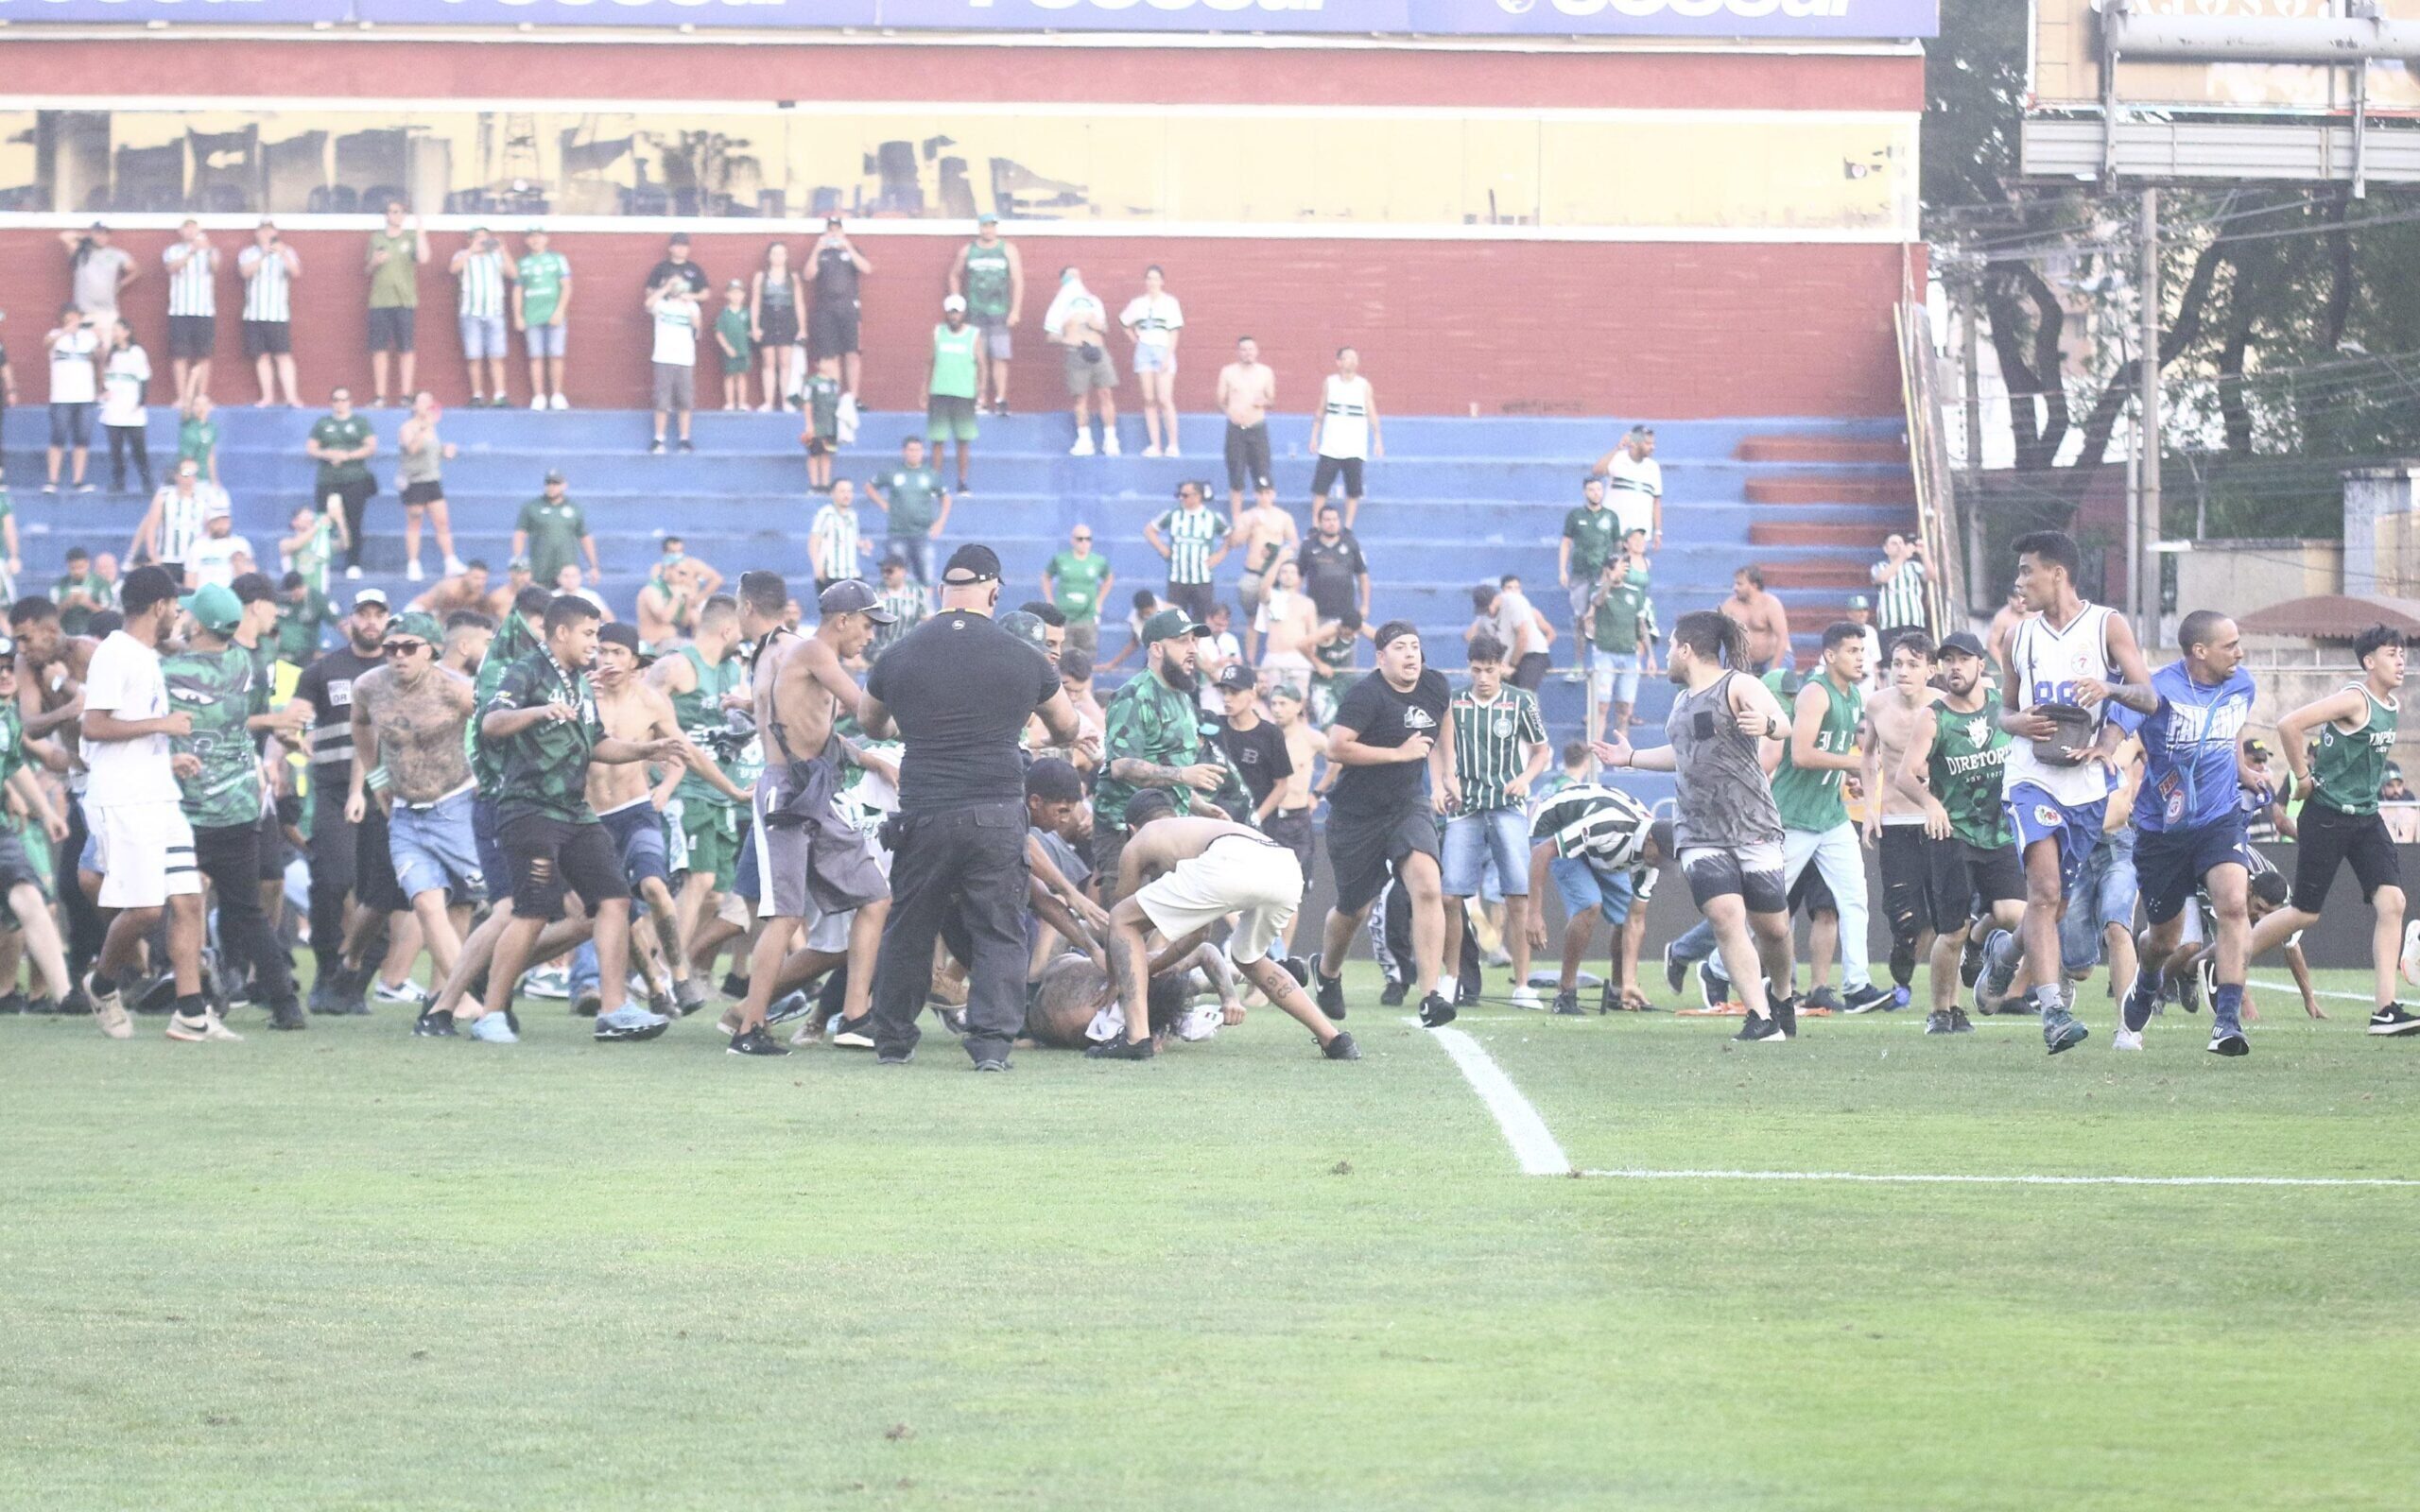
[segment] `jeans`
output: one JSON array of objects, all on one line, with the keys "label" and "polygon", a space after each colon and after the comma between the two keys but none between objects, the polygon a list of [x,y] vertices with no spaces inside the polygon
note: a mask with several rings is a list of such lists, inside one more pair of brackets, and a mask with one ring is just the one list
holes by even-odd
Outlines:
[{"label": "jeans", "polygon": [[570,999],[575,1005],[584,993],[596,989],[601,976],[596,950],[592,940],[580,943],[570,956],[567,971],[567,988]]},{"label": "jeans", "polygon": [[984,804],[896,817],[891,907],[882,938],[871,991],[877,1050],[890,1055],[912,1049],[921,1035],[916,1023],[930,986],[934,941],[947,929],[958,938],[952,947],[969,970],[967,1050],[976,1060],[1004,1060],[1024,1022],[1024,989],[1028,960],[1023,919],[1028,879],[1026,856],[1027,814],[1022,800]]},{"label": "jeans", "polygon": [[1813,864],[1838,903],[1840,918],[1839,947],[1846,989],[1853,992],[1872,985],[1867,956],[1868,903],[1865,868],[1855,824],[1845,822],[1822,832],[1785,830],[1783,850],[1786,883],[1793,885],[1807,866]]},{"label": "jeans", "polygon": [[1593,669],[1595,649],[1590,639],[1582,629],[1583,619],[1589,609],[1596,584],[1597,573],[1582,574],[1575,568],[1567,594],[1571,611],[1572,642],[1576,647],[1577,665],[1583,670]]},{"label": "jeans", "polygon": [[1710,960],[1717,974],[1725,974],[1719,955],[1717,936],[1711,922],[1702,919],[1672,941],[1668,948],[1672,959],[1685,965]]},{"label": "jeans", "polygon": [[897,555],[907,563],[909,575],[921,585],[929,587],[937,580],[936,560],[937,541],[926,533],[920,531],[910,534],[892,534],[886,537],[886,555]]},{"label": "jeans", "polygon": [[2069,973],[2086,973],[2101,960],[2103,930],[2108,926],[2132,927],[2139,885],[2135,858],[2135,834],[2129,829],[2108,832],[2083,864],[2081,877],[2068,892],[2068,906],[2060,925],[2061,963]]}]

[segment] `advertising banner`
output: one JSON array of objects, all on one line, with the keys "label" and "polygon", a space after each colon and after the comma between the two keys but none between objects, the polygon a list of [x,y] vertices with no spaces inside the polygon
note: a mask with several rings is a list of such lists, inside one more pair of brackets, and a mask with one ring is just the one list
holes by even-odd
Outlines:
[{"label": "advertising banner", "polygon": [[154,21],[227,25],[340,23],[353,18],[354,0],[0,0],[0,21],[14,23],[121,23],[147,24]]}]

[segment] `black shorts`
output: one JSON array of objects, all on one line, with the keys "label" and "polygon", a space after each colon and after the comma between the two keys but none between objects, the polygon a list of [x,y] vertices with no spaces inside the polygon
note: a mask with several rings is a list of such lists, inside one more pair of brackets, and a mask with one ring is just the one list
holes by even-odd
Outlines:
[{"label": "black shorts", "polygon": [[354,895],[364,909],[381,913],[407,912],[412,904],[398,882],[390,850],[388,819],[373,801],[366,804],[364,818],[355,830]]},{"label": "black shorts", "polygon": [[1327,825],[1327,849],[1336,887],[1336,909],[1347,913],[1357,912],[1371,903],[1411,853],[1425,854],[1434,862],[1441,858],[1437,820],[1423,799],[1418,806],[1370,816],[1340,813],[1332,806]]},{"label": "black shorts", "polygon": [[1269,838],[1285,845],[1294,852],[1306,885],[1313,874],[1316,851],[1310,808],[1274,812],[1261,829]]},{"label": "black shorts", "polygon": [[1184,610],[1198,622],[1206,623],[1217,602],[1216,586],[1210,583],[1170,583],[1167,585],[1166,601],[1171,606]]},{"label": "black shorts", "polygon": [[1755,914],[1785,914],[1789,906],[1789,890],[1785,884],[1782,850],[1778,840],[1743,847],[1713,847],[1681,846],[1679,858],[1696,907],[1703,913],[1715,899],[1726,896],[1739,896],[1747,911]]},{"label": "black shorts", "polygon": [[799,335],[799,322],[795,304],[769,305],[762,308],[760,348],[781,347],[795,343]]},{"label": "black shorts", "polygon": [[1345,497],[1355,500],[1362,498],[1364,460],[1359,458],[1337,458],[1322,455],[1316,460],[1311,491],[1314,500],[1324,500],[1340,475],[1343,479]]},{"label": "black shorts", "polygon": [[1933,839],[1920,823],[1886,825],[1881,830],[1879,855],[1883,905],[1894,943],[1910,947],[1927,931],[1950,934],[1968,922],[1973,893],[1960,842],[1953,838]]},{"label": "black shorts", "polygon": [[288,848],[278,814],[273,808],[265,811],[258,825],[258,881],[283,883],[288,858]]},{"label": "black shorts", "polygon": [[191,360],[210,358],[215,346],[216,323],[214,316],[173,316],[168,317],[169,352],[172,358]]},{"label": "black shorts", "polygon": [[1265,421],[1249,427],[1239,426],[1229,421],[1225,432],[1224,452],[1230,491],[1242,491],[1265,486],[1271,480],[1269,430]]},{"label": "black shorts", "polygon": [[406,507],[424,507],[430,502],[441,502],[444,497],[443,486],[441,480],[430,479],[406,483],[401,491],[401,502]]},{"label": "black shorts", "polygon": [[51,896],[25,850],[19,833],[13,830],[0,829],[0,918],[5,918],[12,924],[18,923],[13,909],[7,903],[8,895],[21,885],[30,885],[46,902]]},{"label": "black shorts", "polygon": [[266,355],[284,355],[291,352],[290,322],[282,320],[261,320],[246,319],[241,322],[243,347],[246,356],[255,358]]},{"label": "black shorts", "polygon": [[1974,917],[1986,916],[1996,903],[2025,901],[2029,893],[2021,857],[2014,843],[1986,849],[1955,838],[1951,843],[1961,857],[1969,896],[1968,907]]},{"label": "black shorts", "polygon": [[593,914],[604,902],[630,897],[616,848],[601,823],[579,823],[526,813],[502,819],[499,839],[511,869],[513,912],[517,919],[561,919],[567,892],[577,892]]},{"label": "black shorts", "polygon": [[810,306],[808,323],[808,345],[810,359],[858,353],[860,345],[860,312],[858,302],[853,300],[842,302],[819,302]]},{"label": "black shorts", "polygon": [[372,306],[368,311],[368,348],[371,352],[411,352],[415,350],[415,309],[407,306]]},{"label": "black shorts", "polygon": [[1811,916],[1824,913],[1838,914],[1839,908],[1835,896],[1822,876],[1820,868],[1811,860],[1802,870],[1796,882],[1790,887],[1787,896],[1788,910],[1793,914]]},{"label": "black shorts", "polygon": [[1514,686],[1534,693],[1540,690],[1551,666],[1551,655],[1544,651],[1530,651],[1522,655],[1510,679]]},{"label": "black shorts", "polygon": [[2380,815],[2348,815],[2315,800],[2304,804],[2298,822],[2298,851],[2291,903],[2299,912],[2320,914],[2341,863],[2350,862],[2364,902],[2370,902],[2380,886],[2400,886],[2399,859]]}]

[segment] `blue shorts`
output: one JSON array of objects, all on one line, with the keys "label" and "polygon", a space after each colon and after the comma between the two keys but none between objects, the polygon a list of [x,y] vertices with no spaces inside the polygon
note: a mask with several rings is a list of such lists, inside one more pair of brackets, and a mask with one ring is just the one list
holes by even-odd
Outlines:
[{"label": "blue shorts", "polygon": [[1610,923],[1618,926],[1626,923],[1633,908],[1634,893],[1628,872],[1606,874],[1584,857],[1556,858],[1549,861],[1549,872],[1568,917],[1577,917],[1593,907]]},{"label": "blue shorts", "polygon": [[463,354],[466,359],[476,360],[485,358],[503,359],[509,355],[505,317],[501,314],[481,317],[465,314],[458,317],[458,326]]},{"label": "blue shorts", "polygon": [[662,813],[648,800],[641,800],[598,816],[621,859],[627,882],[634,898],[643,883],[651,879],[670,885],[669,853]]},{"label": "blue shorts", "polygon": [[2054,837],[2059,845],[2062,894],[2074,898],[2083,868],[2100,844],[2106,815],[2106,797],[2082,805],[2065,805],[2037,785],[2028,782],[2010,787],[2003,801],[2020,858],[2037,841]]},{"label": "blue shorts", "polygon": [[761,887],[756,862],[755,824],[744,823],[739,826],[741,839],[729,891],[749,902],[751,917],[760,900]]},{"label": "blue shorts", "polygon": [[1176,369],[1176,360],[1173,350],[1167,347],[1138,342],[1133,349],[1132,369],[1136,373],[1164,372],[1173,374]]},{"label": "blue shorts", "polygon": [[499,823],[494,801],[482,794],[472,800],[471,818],[479,868],[486,881],[486,897],[491,903],[501,903],[512,896],[512,868],[498,838]]},{"label": "blue shorts", "polygon": [[2232,864],[2251,868],[2245,819],[2238,812],[2215,822],[2195,828],[2141,833],[2136,844],[2136,865],[2149,920],[2157,925],[2176,917],[2192,900],[2205,874],[2219,866]]},{"label": "blue shorts", "polygon": [[2123,829],[2103,834],[2069,892],[2069,903],[2060,923],[2062,964],[2070,975],[2083,976],[2102,960],[2104,930],[2111,925],[2131,929],[2138,888],[2135,831]]},{"label": "blue shorts", "polygon": [[567,326],[560,324],[542,324],[526,327],[525,343],[527,355],[533,358],[545,357],[562,358],[566,355]]},{"label": "blue shorts", "polygon": [[421,809],[395,802],[389,816],[389,847],[398,885],[407,899],[428,891],[452,890],[455,902],[469,902],[487,894],[489,874],[484,864],[474,817],[475,794],[465,789]]},{"label": "blue shorts", "polygon": [[1461,899],[1480,894],[1489,859],[1493,858],[1498,885],[1508,896],[1526,896],[1528,891],[1530,841],[1527,818],[1518,807],[1505,807],[1449,818],[1443,836],[1441,868],[1444,894]]},{"label": "blue shorts", "polygon": [[1592,674],[1597,700],[1600,706],[1615,702],[1635,705],[1641,676],[1641,656],[1639,652],[1616,653],[1599,649],[1595,652]]}]

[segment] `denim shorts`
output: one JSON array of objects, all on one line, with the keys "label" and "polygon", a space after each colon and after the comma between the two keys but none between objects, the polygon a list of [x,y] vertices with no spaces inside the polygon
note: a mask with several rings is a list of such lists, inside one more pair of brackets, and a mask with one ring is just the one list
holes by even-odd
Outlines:
[{"label": "denim shorts", "polygon": [[2066,888],[2067,907],[2060,925],[2062,962],[2070,973],[2088,971],[2102,956],[2102,931],[2111,926],[2132,929],[2139,885],[2135,858],[2135,833],[2130,828],[2108,833],[2082,864],[2076,878]]},{"label": "denim shorts", "polygon": [[1442,868],[1443,891],[1453,897],[1469,897],[1479,893],[1487,861],[1493,857],[1500,885],[1507,896],[1528,895],[1530,842],[1528,821],[1522,810],[1516,805],[1456,816],[1447,821],[1443,841]]},{"label": "denim shorts", "polygon": [[1609,923],[1618,926],[1627,923],[1633,906],[1634,893],[1627,871],[1606,875],[1585,857],[1557,857],[1549,862],[1549,871],[1568,918],[1577,918],[1595,907]]},{"label": "denim shorts", "polygon": [[503,358],[509,355],[506,321],[501,314],[486,317],[464,315],[458,318],[462,352],[466,359]]},{"label": "denim shorts", "polygon": [[406,897],[451,887],[456,901],[469,902],[487,895],[487,879],[474,825],[475,791],[465,788],[421,809],[395,802],[389,816],[389,845],[398,885]]},{"label": "denim shorts", "polygon": [[1133,349],[1132,367],[1136,373],[1162,372],[1172,374],[1176,371],[1176,356],[1172,348],[1146,343],[1137,343]]},{"label": "denim shorts", "polygon": [[562,358],[566,354],[567,325],[559,324],[529,325],[524,333],[527,354],[532,358],[544,357]]},{"label": "denim shorts", "polygon": [[1634,706],[1640,679],[1641,659],[1638,652],[1617,653],[1598,650],[1594,656],[1592,676],[1597,698],[1600,706],[1613,701]]}]

